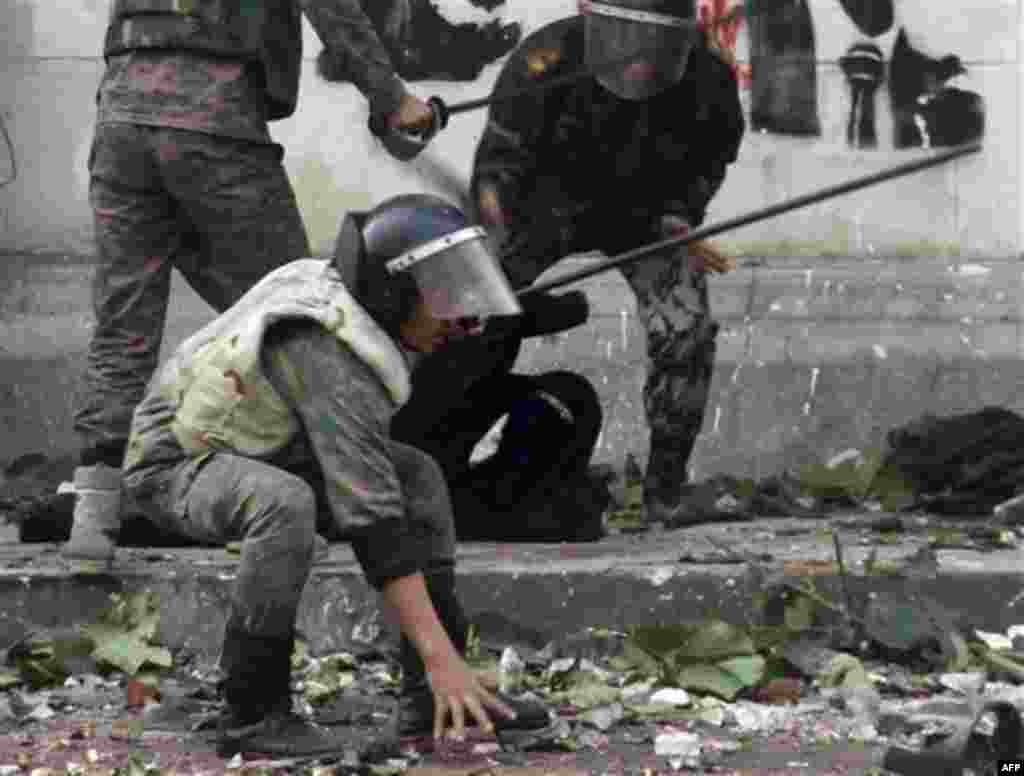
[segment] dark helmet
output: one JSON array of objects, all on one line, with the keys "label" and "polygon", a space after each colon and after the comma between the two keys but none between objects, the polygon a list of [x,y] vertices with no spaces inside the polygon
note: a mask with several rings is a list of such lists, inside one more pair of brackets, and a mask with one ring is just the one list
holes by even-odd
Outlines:
[{"label": "dark helmet", "polygon": [[695,3],[691,0],[595,0],[585,5],[585,63],[595,69],[595,76],[600,83],[619,97],[634,100],[647,99],[673,86],[684,76],[690,53],[698,40],[698,32]]},{"label": "dark helmet", "polygon": [[334,258],[343,280],[356,299],[390,335],[397,336],[398,327],[412,316],[416,304],[423,300],[432,316],[439,319],[518,314],[520,308],[504,274],[488,246],[484,229],[470,224],[463,211],[438,196],[424,194],[407,194],[388,199],[368,213],[349,213],[343,223]]}]

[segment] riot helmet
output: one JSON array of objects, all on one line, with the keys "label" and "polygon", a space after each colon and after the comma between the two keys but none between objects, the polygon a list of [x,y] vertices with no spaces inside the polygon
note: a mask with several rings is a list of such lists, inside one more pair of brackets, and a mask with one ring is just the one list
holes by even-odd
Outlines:
[{"label": "riot helmet", "polygon": [[684,75],[691,51],[699,39],[694,0],[594,0],[586,4],[584,16],[585,64],[594,69],[596,78],[600,84],[622,99],[641,100],[652,97],[676,84]]},{"label": "riot helmet", "polygon": [[439,197],[426,194],[409,194],[390,198],[368,213],[350,213],[343,224],[335,254],[335,264],[356,299],[391,336],[397,337],[400,325],[412,317],[416,304],[422,301],[429,315],[439,320],[480,319],[491,316],[520,314],[521,308],[502,269],[491,249],[484,228],[470,224],[462,210]]}]

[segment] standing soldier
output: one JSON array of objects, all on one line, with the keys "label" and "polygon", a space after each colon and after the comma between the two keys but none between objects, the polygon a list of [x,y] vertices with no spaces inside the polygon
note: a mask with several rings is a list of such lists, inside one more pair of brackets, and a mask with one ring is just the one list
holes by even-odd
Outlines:
[{"label": "standing soldier", "polygon": [[170,293],[171,270],[176,267],[200,296],[218,312],[226,309],[267,272],[284,263],[311,254],[304,227],[282,163],[283,150],[269,135],[268,122],[291,116],[297,105],[302,47],[301,13],[305,12],[327,49],[343,52],[355,84],[368,99],[371,113],[392,130],[414,130],[428,125],[432,117],[430,106],[406,92],[358,0],[114,0],[104,46],[107,67],[97,94],[98,117],[90,161],[90,201],[93,208],[99,259],[93,290],[95,321],[74,427],[81,440],[80,463],[74,475],[77,494],[71,539],[64,552],[71,558],[111,560],[120,526],[120,471],[132,413],[156,367]]},{"label": "standing soldier", "polygon": [[[469,628],[455,589],[455,535],[450,497],[441,469],[429,455],[389,438],[390,417],[410,396],[410,374],[420,358],[475,330],[477,316],[519,313],[519,307],[479,227],[470,226],[461,211],[434,197],[408,194],[389,200],[367,214],[348,214],[332,261],[300,259],[271,272],[228,310],[182,344],[162,368],[135,413],[125,461],[124,488],[148,519],[170,532],[204,543],[243,542],[221,656],[227,710],[220,723],[220,749],[300,756],[339,751],[339,742],[291,710],[290,675],[298,605],[311,570],[319,504],[352,547],[369,583],[381,593],[401,625],[403,682],[396,722],[399,735],[440,735],[449,723],[458,736],[470,717],[511,743],[554,733],[548,710],[538,703],[493,695],[481,687],[463,660]],[[319,472],[313,482],[292,472]]]},{"label": "standing soldier", "polygon": [[[483,221],[505,231],[501,260],[515,288],[529,285],[547,268],[570,253],[598,250],[611,255],[698,227],[737,154],[745,127],[735,79],[730,67],[709,49],[696,21],[694,3],[675,0],[603,0],[582,5],[583,14],[547,25],[526,39],[509,60],[498,79],[494,94],[533,89],[533,94],[492,105],[487,126],[475,155],[472,191]],[[651,441],[644,486],[645,509],[651,522],[686,523],[685,487],[688,461],[702,425],[713,370],[717,325],[711,318],[705,272],[726,272],[733,264],[704,243],[621,269],[637,298],[639,316],[646,330],[649,368],[643,397]],[[591,75],[545,90],[536,87],[587,67]]]}]

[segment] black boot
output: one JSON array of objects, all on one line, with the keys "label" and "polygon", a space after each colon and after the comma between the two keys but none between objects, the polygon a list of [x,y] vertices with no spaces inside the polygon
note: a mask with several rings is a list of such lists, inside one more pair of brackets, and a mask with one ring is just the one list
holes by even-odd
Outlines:
[{"label": "black boot", "polygon": [[291,656],[294,645],[294,635],[286,637],[268,637],[256,635],[229,625],[225,637],[221,665],[226,675],[223,684],[223,690],[228,709],[218,725],[218,755],[228,758],[239,752],[250,752],[291,757],[308,757],[342,752],[343,743],[329,735],[327,731],[293,712],[290,686]]},{"label": "black boot", "polygon": [[[399,656],[403,671],[402,688],[396,715],[396,733],[400,737],[424,736],[432,734],[434,723],[434,700],[422,661],[410,641],[403,637]],[[554,738],[555,727],[548,709],[540,703],[512,698],[504,694],[494,693],[498,698],[516,712],[516,718],[509,720],[492,711],[488,712],[500,742],[507,746],[523,746]],[[459,654],[465,656],[468,634],[468,622],[456,595],[454,569],[446,568],[425,573],[428,592],[442,624]]]},{"label": "black boot", "polygon": [[649,458],[644,480],[643,497],[646,523],[663,523],[667,527],[677,527],[688,522],[689,512],[688,463],[700,429],[695,428],[687,433],[667,434],[652,432],[651,437]]}]

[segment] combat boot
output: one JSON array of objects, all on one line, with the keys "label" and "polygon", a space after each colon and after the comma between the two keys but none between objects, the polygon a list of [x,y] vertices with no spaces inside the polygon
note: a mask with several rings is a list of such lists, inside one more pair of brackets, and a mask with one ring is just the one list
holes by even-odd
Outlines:
[{"label": "combat boot", "polygon": [[291,656],[294,646],[294,635],[286,637],[269,637],[253,634],[229,625],[226,632],[221,661],[225,676],[222,686],[227,706],[217,725],[217,751],[221,757],[231,757],[240,752],[248,752],[287,757],[310,757],[341,753],[345,744],[322,727],[296,713],[293,708],[290,688]]},{"label": "combat boot", "polygon": [[74,472],[75,504],[70,538],[63,548],[63,555],[68,559],[108,562],[114,558],[121,526],[121,469],[104,463],[88,466],[78,466]]},{"label": "combat boot", "polygon": [[688,486],[688,462],[695,440],[685,436],[679,438],[652,432],[649,458],[643,485],[644,521],[649,524],[661,524],[665,527],[674,527],[692,522],[690,512],[689,496],[693,489]]}]

